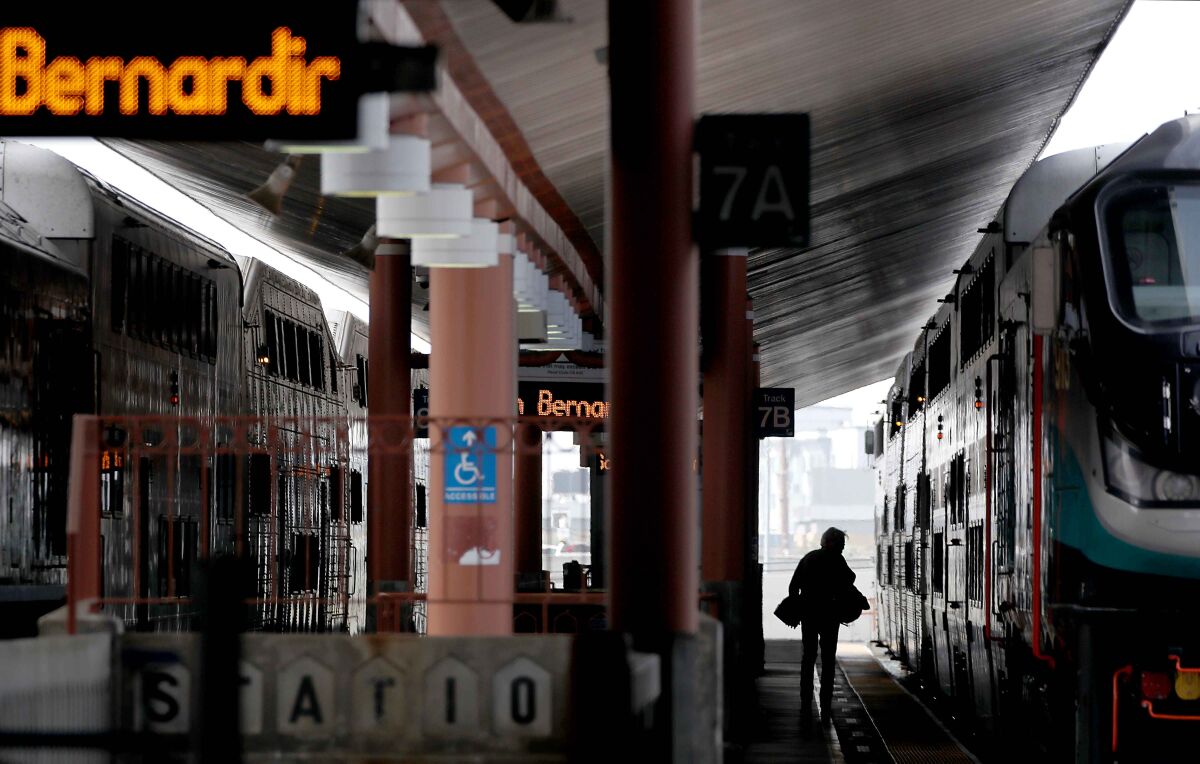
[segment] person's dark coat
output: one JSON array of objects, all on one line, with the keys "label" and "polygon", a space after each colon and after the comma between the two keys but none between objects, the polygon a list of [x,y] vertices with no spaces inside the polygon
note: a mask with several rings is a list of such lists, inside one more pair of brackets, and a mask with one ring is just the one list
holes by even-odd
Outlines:
[{"label": "person's dark coat", "polygon": [[837,620],[837,612],[834,606],[837,599],[845,594],[854,582],[857,575],[849,568],[841,552],[822,548],[805,555],[798,564],[789,585],[789,595],[800,595],[802,619]]}]

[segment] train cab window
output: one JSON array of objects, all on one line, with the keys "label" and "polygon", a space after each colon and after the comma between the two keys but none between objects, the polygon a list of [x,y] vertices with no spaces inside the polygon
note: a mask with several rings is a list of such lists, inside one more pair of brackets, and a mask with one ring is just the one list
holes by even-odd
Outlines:
[{"label": "train cab window", "polygon": [[357,470],[351,470],[351,477],[350,495],[351,501],[351,516],[350,518],[352,523],[359,523],[363,522],[364,516],[364,498],[362,473]]},{"label": "train cab window", "polygon": [[932,589],[934,593],[940,594],[944,592],[944,570],[945,548],[945,536],[944,532],[933,533],[931,569]]},{"label": "train cab window", "polygon": [[891,421],[889,429],[889,437],[895,436],[902,428],[904,423],[903,408],[903,399],[897,392],[892,398],[889,406]]},{"label": "train cab window", "polygon": [[931,345],[927,359],[928,365],[928,396],[931,401],[949,386],[951,378],[951,354],[950,333],[944,326]]}]

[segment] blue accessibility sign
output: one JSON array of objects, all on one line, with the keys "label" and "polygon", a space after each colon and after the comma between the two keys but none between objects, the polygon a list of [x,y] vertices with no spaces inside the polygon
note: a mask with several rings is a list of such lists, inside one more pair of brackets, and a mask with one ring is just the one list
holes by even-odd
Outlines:
[{"label": "blue accessibility sign", "polygon": [[448,504],[457,503],[479,504],[496,502],[496,432],[494,427],[455,426],[448,429],[448,440],[445,446],[444,502]]}]

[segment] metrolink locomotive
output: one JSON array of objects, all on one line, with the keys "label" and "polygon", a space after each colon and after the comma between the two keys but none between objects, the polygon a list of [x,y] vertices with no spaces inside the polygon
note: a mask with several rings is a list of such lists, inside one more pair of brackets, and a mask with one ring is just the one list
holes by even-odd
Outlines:
[{"label": "metrolink locomotive", "polygon": [[1034,731],[1055,761],[1164,760],[1165,753],[1194,749],[1200,723],[1200,116],[1169,122],[1131,145],[1077,150],[1038,161],[1022,176],[935,312],[900,365],[873,442],[877,477],[878,640],[912,668],[954,711],[1003,739]]},{"label": "metrolink locomotive", "polygon": [[[350,420],[367,415],[367,326],[348,314],[328,322],[316,293],[260,262],[240,258],[83,172],[51,152],[13,141],[0,142],[0,622],[0,635],[30,634],[35,616],[63,597],[66,574],[67,483],[73,415],[193,417],[252,416],[271,421],[348,422],[349,446],[301,457],[295,453],[130,456],[118,446],[100,455],[103,596],[131,602],[110,608],[130,629],[189,629],[194,566],[204,548],[211,554],[235,551],[237,501],[245,520],[241,541],[253,563],[256,594],[269,603],[255,613],[255,629],[359,631],[365,617],[367,481],[364,428]],[[129,434],[116,432],[110,440],[115,447]],[[204,494],[211,498],[207,513],[200,506]]]}]

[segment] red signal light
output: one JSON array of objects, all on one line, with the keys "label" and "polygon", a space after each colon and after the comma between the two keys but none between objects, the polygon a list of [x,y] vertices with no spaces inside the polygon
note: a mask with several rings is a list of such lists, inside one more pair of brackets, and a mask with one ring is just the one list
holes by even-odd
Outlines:
[{"label": "red signal light", "polygon": [[1168,674],[1163,672],[1142,671],[1140,675],[1140,689],[1144,698],[1152,700],[1161,700],[1170,696],[1171,684]]},{"label": "red signal light", "polygon": [[179,402],[179,396],[176,394],[172,394],[170,397],[170,403],[174,406],[178,406]]}]

